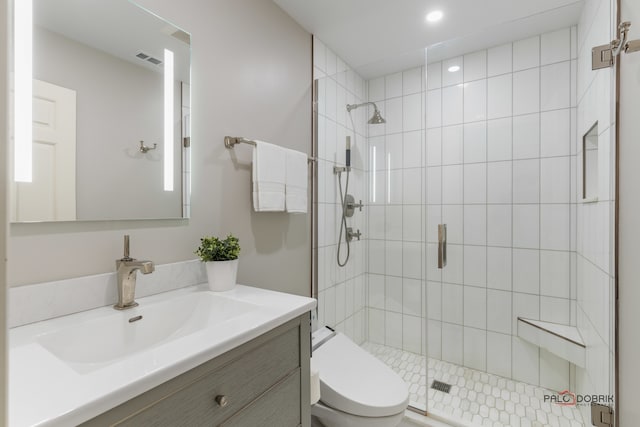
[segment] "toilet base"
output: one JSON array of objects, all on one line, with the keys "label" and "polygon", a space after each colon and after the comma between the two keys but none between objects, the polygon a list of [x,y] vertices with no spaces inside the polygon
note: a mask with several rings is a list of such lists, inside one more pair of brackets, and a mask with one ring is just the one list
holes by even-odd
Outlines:
[{"label": "toilet base", "polygon": [[311,406],[312,422],[312,427],[397,427],[401,422],[404,415],[404,411],[391,416],[381,417],[365,417],[352,415],[329,407],[320,402]]},{"label": "toilet base", "polygon": [[318,418],[312,415],[311,418],[311,427],[327,427],[323,425]]}]

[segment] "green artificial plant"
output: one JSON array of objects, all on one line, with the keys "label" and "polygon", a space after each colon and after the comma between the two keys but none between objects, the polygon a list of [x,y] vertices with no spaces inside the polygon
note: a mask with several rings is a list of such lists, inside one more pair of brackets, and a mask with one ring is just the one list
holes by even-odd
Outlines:
[{"label": "green artificial plant", "polygon": [[234,260],[238,258],[240,251],[239,239],[230,234],[224,239],[220,239],[217,237],[205,237],[200,239],[201,243],[195,252],[203,262],[216,261],[225,261]]}]

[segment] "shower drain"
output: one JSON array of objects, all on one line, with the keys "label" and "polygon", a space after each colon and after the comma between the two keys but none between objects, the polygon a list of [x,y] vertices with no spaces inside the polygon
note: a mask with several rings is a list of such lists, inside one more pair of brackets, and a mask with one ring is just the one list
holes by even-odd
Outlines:
[{"label": "shower drain", "polygon": [[451,385],[446,383],[435,380],[432,383],[431,388],[445,393],[449,393],[451,388]]}]

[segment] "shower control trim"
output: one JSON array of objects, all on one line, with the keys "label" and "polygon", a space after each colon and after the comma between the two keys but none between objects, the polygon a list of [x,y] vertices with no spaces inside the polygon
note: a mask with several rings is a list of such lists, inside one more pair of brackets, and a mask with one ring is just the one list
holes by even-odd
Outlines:
[{"label": "shower control trim", "polygon": [[353,240],[356,237],[359,242],[362,234],[359,229],[355,232],[354,232],[352,227],[347,227],[347,233],[346,237],[349,242]]},{"label": "shower control trim", "polygon": [[361,200],[359,200],[359,203],[355,203],[355,199],[352,195],[348,194],[347,194],[345,198],[345,207],[344,212],[345,216],[349,218],[353,216],[356,208],[361,212],[362,210],[363,205]]}]

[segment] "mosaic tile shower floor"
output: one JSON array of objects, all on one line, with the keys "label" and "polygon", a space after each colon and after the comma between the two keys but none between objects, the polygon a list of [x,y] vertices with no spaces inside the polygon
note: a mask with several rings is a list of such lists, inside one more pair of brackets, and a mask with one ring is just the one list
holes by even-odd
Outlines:
[{"label": "mosaic tile shower floor", "polygon": [[[430,405],[429,410],[432,414],[464,426],[479,426],[500,427],[504,426],[523,427],[584,427],[579,408],[562,406],[543,401],[543,395],[552,393],[543,388],[503,378],[499,376],[478,371],[435,359],[428,358],[428,370],[425,361],[427,357],[378,344],[367,342],[362,347],[381,360],[401,376],[409,386],[411,405],[424,410],[428,398]],[[433,379],[452,385],[450,392],[446,393],[425,387],[426,383],[430,387]]]}]

